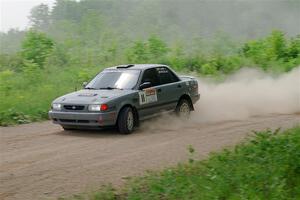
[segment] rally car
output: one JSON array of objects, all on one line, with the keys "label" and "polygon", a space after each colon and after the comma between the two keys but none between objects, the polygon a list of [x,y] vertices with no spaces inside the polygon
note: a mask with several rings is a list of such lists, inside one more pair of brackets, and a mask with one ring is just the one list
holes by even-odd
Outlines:
[{"label": "rally car", "polygon": [[116,126],[121,134],[129,134],[139,125],[139,121],[144,120],[164,112],[174,111],[179,116],[183,118],[188,118],[192,110],[194,110],[193,104],[200,99],[200,95],[198,92],[198,83],[195,78],[188,76],[178,76],[169,66],[158,64],[131,64],[129,65],[121,65],[105,69],[101,72],[87,84],[85,84],[82,90],[67,94],[56,99],[52,103],[49,115],[53,122],[60,125],[66,130],[74,129],[97,128],[101,128],[109,126]]}]

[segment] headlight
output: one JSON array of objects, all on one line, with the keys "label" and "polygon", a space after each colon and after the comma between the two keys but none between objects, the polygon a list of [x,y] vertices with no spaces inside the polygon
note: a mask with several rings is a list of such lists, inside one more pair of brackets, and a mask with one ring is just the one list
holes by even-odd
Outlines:
[{"label": "headlight", "polygon": [[106,104],[103,104],[99,105],[89,105],[88,110],[91,111],[104,111],[108,110],[108,105]]},{"label": "headlight", "polygon": [[100,111],[101,109],[101,105],[89,105],[88,110],[91,111]]},{"label": "headlight", "polygon": [[52,109],[55,110],[61,110],[61,104],[57,103],[53,103],[52,105]]}]

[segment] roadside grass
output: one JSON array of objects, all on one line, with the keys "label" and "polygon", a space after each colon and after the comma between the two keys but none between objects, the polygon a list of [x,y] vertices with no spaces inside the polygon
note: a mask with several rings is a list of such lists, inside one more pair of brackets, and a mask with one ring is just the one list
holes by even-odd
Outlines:
[{"label": "roadside grass", "polygon": [[[110,185],[103,187],[98,191],[91,193],[78,195],[65,199],[76,200],[80,199],[99,200],[115,200],[119,199],[140,200],[147,200],[166,199],[170,200],[185,199],[198,199],[209,200],[214,199],[223,200],[228,199],[232,200],[243,199],[263,199],[274,200],[282,199],[287,200],[300,199],[300,126],[281,132],[279,130],[256,132],[244,142],[230,149],[225,149],[219,152],[213,153],[205,160],[197,161],[193,159],[194,150],[189,145],[188,149],[191,156],[188,163],[179,165],[173,168],[168,168],[159,172],[148,172],[145,176],[129,179],[123,188],[119,189],[115,189]],[[62,200],[66,198],[58,198]]]},{"label": "roadside grass", "polygon": [[37,69],[27,74],[18,73],[12,74],[14,78],[3,85],[4,89],[0,87],[0,126],[7,126],[17,124],[22,124],[37,121],[48,119],[48,113],[52,101],[56,98],[67,93],[72,92],[76,89],[78,90],[82,88],[82,82],[89,79],[102,69],[92,68],[87,73],[78,67],[72,67],[64,69],[52,66],[46,71]]}]

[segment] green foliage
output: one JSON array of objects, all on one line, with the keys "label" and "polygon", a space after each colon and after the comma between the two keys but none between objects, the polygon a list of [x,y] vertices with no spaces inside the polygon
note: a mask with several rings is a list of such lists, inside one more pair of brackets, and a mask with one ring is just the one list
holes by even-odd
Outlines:
[{"label": "green foliage", "polygon": [[264,65],[268,60],[267,56],[265,52],[266,48],[263,40],[254,40],[245,44],[243,48],[243,54],[247,57],[251,58],[256,64],[259,64],[264,67]]},{"label": "green foliage", "polygon": [[25,60],[24,63],[23,71],[24,77],[27,81],[27,84],[25,85],[34,84],[40,84],[38,83],[42,81],[40,79],[41,73],[40,69],[38,65],[39,64],[34,63],[31,61]]},{"label": "green foliage", "polygon": [[296,66],[300,64],[298,59],[300,52],[300,43],[299,36],[290,39],[286,39],[283,32],[279,31],[273,31],[270,36],[266,37],[265,39],[255,40],[246,43],[242,49],[243,55],[248,58],[252,60],[261,67],[265,70],[269,70],[273,68],[278,63],[280,63],[282,71],[288,71],[292,69],[291,65]]},{"label": "green foliage", "polygon": [[295,38],[291,38],[290,41],[287,51],[287,54],[285,54],[289,57],[287,58],[295,59],[300,57],[300,35],[296,36]]},{"label": "green foliage", "polygon": [[0,54],[0,71],[8,70],[12,70],[16,72],[18,72],[22,71],[23,64],[23,60],[21,56],[18,54]]},{"label": "green foliage", "polygon": [[213,62],[209,63],[207,63],[203,65],[202,64],[201,71],[204,75],[215,75],[219,72],[217,70],[217,66],[216,62],[211,61]]},{"label": "green foliage", "polygon": [[[22,123],[26,123],[32,121],[36,121],[48,118],[47,112],[49,111],[51,101],[55,98],[66,93],[68,91],[74,91],[76,80],[76,76],[73,71],[79,71],[79,69],[64,69],[62,72],[60,67],[52,67],[49,69],[45,69],[41,70],[36,64],[28,61],[25,63],[24,72],[14,72],[10,70],[7,70],[0,72],[0,116],[0,125],[8,125]],[[91,71],[91,73],[95,73],[95,71]]]},{"label": "green foliage", "polygon": [[151,36],[148,40],[148,47],[150,56],[150,60],[161,60],[166,54],[169,51],[165,42],[160,39],[159,37],[155,36]]},{"label": "green foliage", "polygon": [[265,42],[266,44],[266,48],[267,52],[266,53],[269,60],[273,60],[271,59],[277,60],[285,58],[287,52],[286,45],[286,40],[284,36],[284,33],[280,31],[273,31],[269,37],[267,37]]},{"label": "green foliage", "polygon": [[0,89],[1,93],[0,94],[4,96],[9,95],[10,92],[12,88],[12,78],[14,74],[14,72],[10,70],[5,70],[0,72]]},{"label": "green foliage", "polygon": [[48,66],[49,65],[52,66],[52,65],[57,66],[66,66],[70,60],[70,59],[66,51],[66,47],[63,45],[59,44],[55,44],[53,47],[51,54],[49,56],[46,61]]},{"label": "green foliage", "polygon": [[147,41],[147,42],[140,41],[136,41],[132,47],[128,50],[127,57],[128,61],[134,63],[141,63],[154,62],[158,62],[164,59],[169,50],[165,42],[164,42],[159,38],[156,36],[151,36]]},{"label": "green foliage", "polygon": [[2,126],[6,126],[8,125],[17,123],[18,124],[22,124],[31,122],[30,116],[18,111],[11,109],[9,109],[4,112],[0,112],[0,125]]},{"label": "green foliage", "polygon": [[88,197],[91,200],[100,200],[107,199],[105,200],[111,199],[115,199],[115,192],[116,190],[110,185],[106,186],[105,186],[102,188],[97,192],[96,192]]},{"label": "green foliage", "polygon": [[49,55],[51,52],[53,48],[54,42],[43,33],[38,32],[31,30],[26,34],[26,36],[22,44],[22,55],[24,59],[32,62],[36,64],[41,68],[43,68],[46,59]]},{"label": "green foliage", "polygon": [[116,200],[117,198],[115,193],[116,191],[111,185],[108,185],[101,187],[99,190],[91,194],[75,195],[74,195],[71,197],[64,198],[62,197],[58,198],[58,200],[93,200]]},{"label": "green foliage", "polygon": [[[166,199],[170,200],[181,199],[229,199],[227,200],[246,199],[291,200],[300,198],[300,128],[297,127],[292,129],[279,133],[279,129],[273,132],[269,130],[261,132],[255,132],[254,135],[245,142],[230,149],[225,149],[221,152],[213,153],[205,160],[201,161],[194,161],[171,168],[168,168],[160,172],[151,172],[143,177],[139,177],[132,179],[120,190],[114,190],[109,186],[89,195],[78,195],[77,197],[83,199],[101,199],[105,200],[120,199],[137,200],[141,199],[146,200]],[[189,147],[189,152],[193,154],[194,152],[193,148]]]},{"label": "green foliage", "polygon": [[148,55],[147,46],[148,45],[141,41],[136,41],[130,50],[128,50],[127,57],[128,61],[134,63],[139,63],[148,62],[149,58]]}]

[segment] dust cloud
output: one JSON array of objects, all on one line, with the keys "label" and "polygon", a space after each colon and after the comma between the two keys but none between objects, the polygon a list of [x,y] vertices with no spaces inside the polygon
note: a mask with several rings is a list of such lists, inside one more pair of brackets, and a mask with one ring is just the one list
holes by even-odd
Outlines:
[{"label": "dust cloud", "polygon": [[257,69],[249,68],[244,68],[229,77],[224,81],[217,83],[206,78],[198,78],[199,90],[201,97],[195,106],[195,110],[192,114],[190,119],[186,121],[178,118],[173,114],[165,114],[161,117],[153,119],[142,124],[142,129],[146,129],[154,132],[178,130],[192,127],[195,125],[235,120],[243,120],[250,117],[270,115],[271,114],[289,114],[300,113],[300,66],[287,73],[276,76],[268,74]]},{"label": "dust cloud", "polygon": [[195,106],[196,112],[193,113],[192,120],[198,122],[209,122],[245,119],[252,116],[275,114],[290,114],[300,112],[300,66],[290,72],[277,76],[270,75],[256,69],[245,68],[234,74],[221,83],[214,83],[208,80],[199,78],[199,91],[201,95],[201,99]]}]

